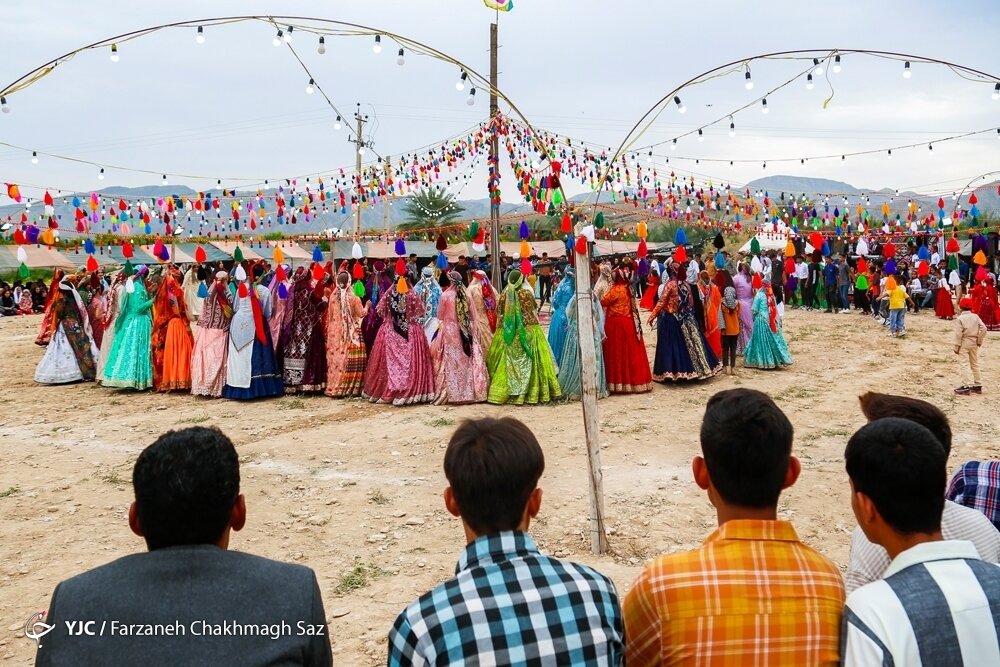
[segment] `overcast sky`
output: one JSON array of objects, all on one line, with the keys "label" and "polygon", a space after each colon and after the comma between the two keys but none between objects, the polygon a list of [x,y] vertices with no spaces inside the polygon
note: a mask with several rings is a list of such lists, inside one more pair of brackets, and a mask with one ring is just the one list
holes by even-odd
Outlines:
[{"label": "overcast sky", "polygon": [[[938,0],[844,0],[820,5],[797,1],[686,3],[646,1],[516,0],[513,12],[500,15],[500,87],[536,126],[615,149],[638,118],[671,88],[713,67],[766,52],[803,48],[881,49],[938,58],[988,72],[1000,68],[1000,3],[990,0],[945,3]],[[26,90],[8,96],[11,113],[0,115],[0,141],[92,161],[177,174],[212,175],[211,180],[169,179],[201,190],[213,186],[216,177],[286,176],[354,165],[347,132],[333,130],[333,114],[319,94],[305,95],[306,76],[287,48],[273,48],[274,30],[261,22],[206,28],[206,43],[196,45],[194,28],[172,29],[119,45],[120,62],[110,62],[108,49],[84,52]],[[735,184],[778,173],[838,179],[861,187],[956,191],[975,175],[1000,167],[1000,142],[995,134],[926,148],[926,142],[950,135],[1000,126],[1000,101],[990,100],[991,87],[964,80],[939,66],[914,63],[912,79],[903,79],[901,62],[845,55],[843,72],[828,75],[835,95],[825,110],[822,101],[832,93],[825,73],[808,92],[803,78],[769,97],[767,116],[756,105],[733,116],[738,136],[728,137],[729,120],[705,129],[705,142],[684,137],[672,153],[665,144],[655,149],[657,164],[671,156],[670,169]],[[317,16],[383,28],[424,42],[488,74],[488,27],[494,16],[479,0],[233,1],[111,2],[107,0],[6,0],[0,30],[0,86],[61,53],[122,32],[171,21],[254,13]],[[338,107],[350,113],[358,101],[374,122],[369,126],[379,154],[399,155],[455,135],[486,117],[489,97],[482,90],[472,108],[455,88],[456,67],[409,53],[403,67],[396,66],[396,45],[385,40],[381,55],[373,54],[371,37],[327,37],[327,54],[318,55],[315,35],[298,35],[293,45]],[[688,113],[679,116],[672,104],[635,146],[646,146],[698,128],[749,102],[805,68],[802,62],[768,61],[753,64],[754,91],[745,91],[741,72],[681,92]],[[53,188],[88,190],[111,185],[159,184],[159,177],[108,169],[105,181],[98,181],[95,167],[48,158],[33,166],[29,154],[0,147],[0,180]],[[846,160],[814,160],[801,168],[796,158],[884,148],[918,142],[920,148]],[[485,196],[482,166],[462,198]],[[517,201],[507,178],[503,199]],[[728,160],[753,160],[731,169]],[[681,156],[722,163],[680,161]]]}]

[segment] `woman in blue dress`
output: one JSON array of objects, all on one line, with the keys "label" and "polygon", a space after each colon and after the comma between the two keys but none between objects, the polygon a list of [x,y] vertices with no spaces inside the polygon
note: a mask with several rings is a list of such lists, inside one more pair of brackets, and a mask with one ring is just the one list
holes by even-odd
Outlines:
[{"label": "woman in blue dress", "polygon": [[262,285],[254,286],[239,282],[235,307],[229,330],[229,344],[227,356],[226,382],[221,395],[227,399],[243,400],[284,395],[284,386],[281,372],[276,360],[267,318],[270,314],[271,300],[269,290]]},{"label": "woman in blue dress", "polygon": [[[565,397],[572,400],[579,399],[582,394],[581,375],[581,358],[579,346],[577,295],[572,294],[564,310],[565,316],[565,335],[561,354],[558,358],[558,381]],[[597,299],[592,297],[594,329],[594,342],[596,355],[597,393],[598,398],[606,398],[609,393],[606,377],[602,345],[604,338],[604,316],[603,309]]]},{"label": "woman in blue dress", "polygon": [[657,323],[657,339],[652,379],[659,382],[682,380],[700,380],[710,378],[721,371],[721,363],[709,346],[694,316],[694,303],[690,284],[678,278],[682,267],[676,262],[672,262],[667,269],[668,280],[657,304],[648,320],[648,324]]},{"label": "woman in blue dress", "polygon": [[151,353],[152,319],[151,309],[154,301],[148,295],[144,281],[148,275],[148,268],[141,264],[134,275],[127,280],[121,305],[121,312],[115,323],[115,335],[110,353],[101,378],[103,386],[118,388],[127,388],[140,390],[151,388],[153,384],[153,370]]},{"label": "woman in blue dress", "polygon": [[744,353],[744,366],[749,368],[770,369],[791,365],[792,357],[784,338],[770,281],[766,277],[754,297],[751,308],[754,322],[751,336]]},{"label": "woman in blue dress", "polygon": [[575,292],[575,286],[574,273],[572,267],[567,266],[564,271],[562,279],[551,297],[551,316],[547,338],[555,359],[560,361],[567,333],[567,307]]}]

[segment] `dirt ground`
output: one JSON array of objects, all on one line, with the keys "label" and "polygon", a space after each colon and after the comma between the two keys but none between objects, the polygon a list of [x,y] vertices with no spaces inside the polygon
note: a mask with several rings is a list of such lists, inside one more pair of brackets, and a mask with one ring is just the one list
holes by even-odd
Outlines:
[{"label": "dirt ground", "polygon": [[[792,520],[803,539],[844,567],[853,525],[841,455],[848,436],[863,423],[856,396],[869,389],[912,394],[941,406],[951,416],[955,437],[950,469],[971,458],[997,458],[1000,428],[997,406],[1000,341],[992,333],[981,355],[985,383],[983,396],[955,397],[951,390],[962,379],[950,345],[951,323],[935,319],[930,312],[907,317],[908,337],[890,340],[881,325],[861,316],[790,311],[784,320],[795,362],[792,368],[768,372],[745,370],[736,379],[723,376],[702,383],[655,387],[652,393],[635,397],[614,397],[600,402],[602,457],[611,555],[596,558],[589,553],[587,473],[580,404],[520,408],[488,406],[398,408],[314,397],[244,403],[171,395],[124,393],[91,385],[39,386],[31,379],[43,350],[33,344],[40,318],[0,318],[0,631],[0,656],[9,664],[30,664],[36,647],[20,633],[31,612],[47,608],[52,589],[62,579],[145,547],[127,528],[131,468],[138,453],[164,431],[194,424],[218,426],[234,440],[240,453],[248,513],[247,528],[233,536],[231,548],[307,565],[317,572],[330,624],[334,656],[339,665],[384,664],[386,634],[398,612],[419,594],[451,575],[464,544],[460,523],[446,512],[441,499],[443,450],[454,425],[465,416],[515,415],[536,431],[546,454],[543,508],[531,531],[544,551],[589,564],[612,576],[623,596],[647,557],[697,546],[715,527],[714,510],[692,481],[689,462],[698,450],[698,429],[707,397],[732,385],[761,389],[772,395],[796,427],[794,452],[804,463],[800,481],[782,496],[781,515]],[[656,334],[646,333],[651,357]]]}]

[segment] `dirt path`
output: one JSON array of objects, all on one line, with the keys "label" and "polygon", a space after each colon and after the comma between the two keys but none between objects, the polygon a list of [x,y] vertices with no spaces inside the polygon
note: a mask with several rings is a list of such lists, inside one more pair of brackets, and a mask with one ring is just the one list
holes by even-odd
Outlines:
[{"label": "dirt path", "polygon": [[[613,556],[589,556],[585,446],[579,404],[524,408],[418,406],[403,409],[316,397],[245,404],[180,395],[128,394],[88,385],[45,387],[31,381],[42,350],[33,344],[39,318],[0,318],[0,588],[0,656],[15,665],[33,661],[34,644],[18,635],[30,613],[47,607],[52,588],[62,579],[144,547],[127,529],[131,468],[138,453],[162,431],[194,424],[216,425],[231,436],[239,449],[249,516],[246,528],[233,536],[232,548],[305,564],[317,571],[331,625],[334,655],[339,664],[384,664],[386,632],[403,605],[451,574],[463,545],[461,526],[443,508],[441,458],[453,425],[466,416],[511,414],[525,421],[538,434],[547,458],[542,513],[531,531],[545,551],[591,564],[612,576],[624,594],[646,557],[696,546],[716,526],[713,509],[691,480],[690,459],[698,450],[697,432],[706,399],[717,390],[737,385],[769,391],[796,427],[795,453],[804,461],[800,482],[782,497],[781,514],[793,520],[802,538],[844,566],[853,524],[841,456],[847,437],[863,422],[855,397],[869,389],[912,394],[938,404],[950,415],[955,435],[951,469],[971,458],[997,458],[1000,429],[997,405],[1000,338],[992,333],[981,359],[986,382],[983,396],[955,398],[950,391],[960,378],[949,343],[951,323],[936,320],[931,313],[908,316],[909,337],[889,340],[883,327],[857,315],[831,315],[793,311],[784,320],[795,362],[791,369],[768,372],[745,370],[739,378],[720,377],[702,384],[662,387],[641,397],[616,397],[600,402],[606,503]],[[650,356],[656,340],[647,332]]]}]

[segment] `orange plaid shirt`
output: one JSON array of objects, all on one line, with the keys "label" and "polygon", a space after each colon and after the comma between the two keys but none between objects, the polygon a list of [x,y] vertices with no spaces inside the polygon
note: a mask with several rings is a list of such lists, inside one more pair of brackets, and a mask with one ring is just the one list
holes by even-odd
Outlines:
[{"label": "orange plaid shirt", "polygon": [[714,666],[718,667],[838,665],[841,615],[845,600],[844,584],[838,568],[826,558],[801,542],[791,524],[785,521],[737,520],[724,523],[697,550],[661,556],[648,564],[627,595],[623,604],[626,644],[626,664],[630,667],[649,665]]}]

